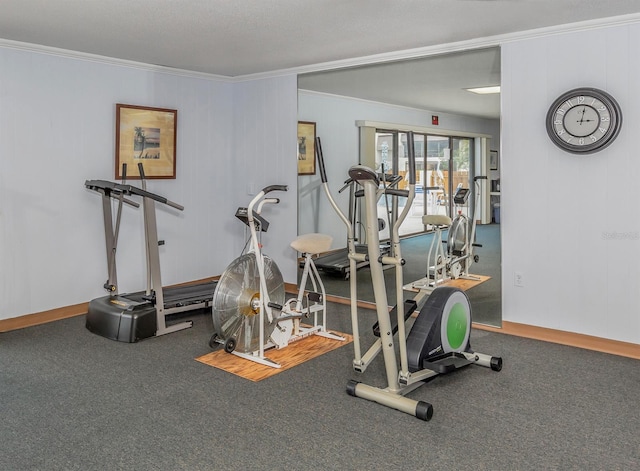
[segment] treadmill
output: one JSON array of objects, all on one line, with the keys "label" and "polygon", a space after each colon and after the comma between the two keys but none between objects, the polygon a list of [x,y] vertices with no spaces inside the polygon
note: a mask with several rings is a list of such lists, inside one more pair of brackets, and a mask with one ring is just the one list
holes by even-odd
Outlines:
[{"label": "treadmill", "polygon": [[[96,334],[114,340],[131,343],[151,337],[163,335],[192,327],[193,321],[171,321],[167,316],[188,311],[210,308],[217,281],[210,281],[167,288],[162,287],[160,265],[159,246],[165,242],[158,240],[155,203],[165,204],[179,210],[184,210],[182,206],[154,193],[147,192],[142,163],[138,164],[143,188],[101,180],[86,180],[85,187],[102,195],[102,202],[109,278],[103,286],[110,294],[90,301],[86,321],[86,328]],[[118,294],[116,263],[115,257],[122,209],[124,203],[139,208],[139,204],[126,197],[142,197],[147,269],[147,287],[145,291],[123,294]],[[115,227],[113,223],[112,200],[118,201]],[[123,168],[123,177],[127,169]]]},{"label": "treadmill", "polygon": [[[345,247],[317,257],[314,262],[318,271],[337,276],[341,276],[345,279],[349,278],[350,272],[349,249]],[[345,181],[339,193],[348,188],[350,189],[349,202],[349,217],[354,228],[358,226],[356,223],[356,219],[358,212],[358,201],[364,194],[363,189],[355,190],[355,182],[350,178]],[[395,188],[403,178],[401,175],[396,175],[385,173],[378,173],[379,180],[384,183],[384,191]],[[366,244],[357,244],[356,242],[355,247],[356,253],[366,254],[368,250]],[[388,254],[391,246],[387,243],[382,243],[380,249],[382,254]],[[369,260],[357,262],[356,267],[358,269],[369,265]]]}]

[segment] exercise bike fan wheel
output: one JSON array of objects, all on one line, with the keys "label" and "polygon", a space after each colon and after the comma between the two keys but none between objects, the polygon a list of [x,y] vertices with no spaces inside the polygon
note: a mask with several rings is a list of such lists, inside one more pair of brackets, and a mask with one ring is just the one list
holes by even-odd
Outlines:
[{"label": "exercise bike fan wheel", "polygon": [[[260,297],[260,276],[255,253],[251,252],[240,256],[230,264],[222,275],[217,285],[212,302],[212,315],[215,334],[225,342],[225,350],[229,341],[233,344],[233,348],[243,353],[248,353],[256,351],[260,348],[260,310],[264,304]],[[267,256],[263,254],[265,284],[270,301],[280,305],[284,304],[285,294],[283,278],[277,265]],[[266,343],[276,326],[276,321],[269,323],[267,317],[263,315],[264,321],[263,342]]]},{"label": "exercise bike fan wheel", "polygon": [[469,229],[469,222],[467,218],[463,216],[463,217],[454,219],[454,220],[449,230],[447,244],[450,255],[457,255],[455,256],[465,255],[469,249],[468,245],[469,241],[468,238],[470,230]]}]

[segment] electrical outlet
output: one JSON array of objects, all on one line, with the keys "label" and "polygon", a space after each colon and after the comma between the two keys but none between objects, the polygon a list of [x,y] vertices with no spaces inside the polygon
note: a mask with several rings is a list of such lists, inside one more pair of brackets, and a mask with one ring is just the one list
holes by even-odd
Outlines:
[{"label": "electrical outlet", "polygon": [[520,272],[516,271],[515,273],[514,271],[514,285],[520,287],[524,287],[524,276],[522,272]]}]

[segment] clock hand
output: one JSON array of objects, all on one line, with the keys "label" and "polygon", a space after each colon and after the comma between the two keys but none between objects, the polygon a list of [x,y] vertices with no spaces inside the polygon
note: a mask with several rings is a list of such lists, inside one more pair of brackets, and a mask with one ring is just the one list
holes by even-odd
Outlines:
[{"label": "clock hand", "polygon": [[583,122],[585,122],[584,116],[586,111],[586,107],[583,107],[581,115],[581,119],[578,121],[576,122],[580,123],[581,126]]}]

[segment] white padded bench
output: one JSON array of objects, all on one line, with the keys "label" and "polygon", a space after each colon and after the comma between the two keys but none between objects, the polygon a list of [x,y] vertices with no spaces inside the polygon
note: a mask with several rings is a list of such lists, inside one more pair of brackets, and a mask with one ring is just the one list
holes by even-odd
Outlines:
[{"label": "white padded bench", "polygon": [[330,250],[333,238],[328,235],[317,233],[312,233],[308,234],[300,235],[289,245],[295,250],[304,254],[316,255]]},{"label": "white padded bench", "polygon": [[422,218],[422,223],[425,225],[445,226],[449,226],[453,223],[450,217],[445,215],[424,215]]}]

